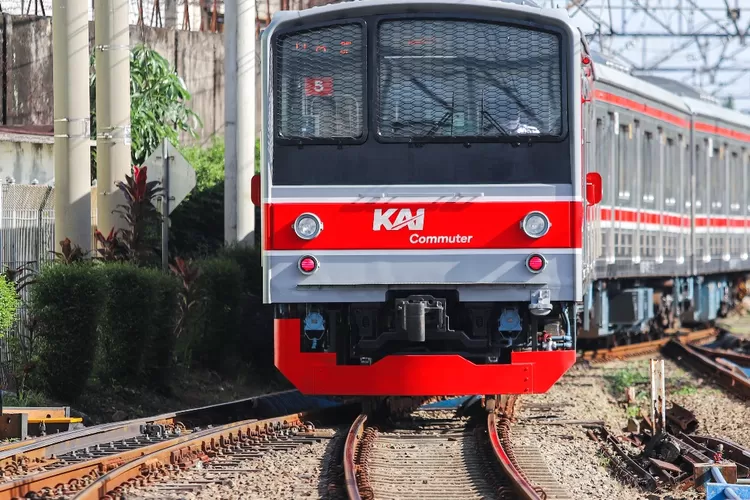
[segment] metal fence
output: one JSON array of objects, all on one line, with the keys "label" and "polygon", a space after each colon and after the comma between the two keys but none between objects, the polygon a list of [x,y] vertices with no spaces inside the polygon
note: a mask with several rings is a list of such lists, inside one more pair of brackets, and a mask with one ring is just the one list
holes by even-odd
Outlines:
[{"label": "metal fence", "polygon": [[[61,249],[55,237],[54,188],[50,186],[7,184],[3,183],[0,190],[0,265],[4,273],[6,269],[15,270],[21,268],[29,269],[25,273],[35,274],[47,263],[54,260],[54,252]],[[0,387],[11,389],[14,382],[10,376],[13,363],[25,360],[13,360],[10,346],[14,341],[21,349],[28,348],[33,334],[29,329],[27,305],[30,287],[26,287],[21,290],[21,304],[18,310],[15,324],[0,340]],[[92,230],[96,222],[95,202],[92,202]],[[92,199],[96,201],[96,188],[92,187]]]}]

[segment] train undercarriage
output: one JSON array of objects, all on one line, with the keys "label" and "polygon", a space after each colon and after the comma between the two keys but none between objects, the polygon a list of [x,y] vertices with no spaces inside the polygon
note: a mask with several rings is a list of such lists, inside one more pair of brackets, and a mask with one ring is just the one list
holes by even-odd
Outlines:
[{"label": "train undercarriage", "polygon": [[276,306],[275,327],[276,365],[303,393],[344,394],[368,396],[435,396],[450,395],[545,392],[575,361],[575,323],[569,320],[575,312],[573,303],[476,303],[460,302],[457,293],[444,290],[422,290],[417,293],[404,291],[390,293],[384,303],[328,304],[293,304]]}]

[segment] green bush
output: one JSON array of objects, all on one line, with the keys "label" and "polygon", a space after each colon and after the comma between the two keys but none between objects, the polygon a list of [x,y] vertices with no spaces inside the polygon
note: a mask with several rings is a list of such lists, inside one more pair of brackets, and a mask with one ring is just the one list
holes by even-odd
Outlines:
[{"label": "green bush", "polygon": [[19,302],[19,298],[16,290],[15,283],[11,282],[4,276],[0,276],[0,335],[5,334],[11,327],[15,320]]},{"label": "green bush", "polygon": [[235,262],[226,258],[212,258],[199,262],[200,275],[197,281],[198,291],[203,298],[194,315],[190,336],[190,343],[192,347],[192,358],[203,366],[225,373],[230,373],[236,366],[238,359],[238,347],[242,337],[242,315],[241,307],[242,285],[242,275],[240,266]]},{"label": "green bush", "polygon": [[[205,148],[197,146],[183,149],[182,153],[196,171],[196,187],[171,215],[172,225],[170,242],[175,254],[184,257],[196,257],[215,254],[224,244],[224,158],[225,148],[223,139],[214,138],[212,144]],[[259,172],[260,165],[260,141],[257,139],[255,151],[255,173]]]},{"label": "green bush", "polygon": [[256,370],[265,373],[274,372],[273,353],[273,316],[272,307],[262,303],[262,271],[259,249],[236,245],[231,245],[224,248],[219,252],[220,256],[230,259],[237,263],[242,271],[242,296],[241,300],[242,322],[246,329],[242,335],[242,343],[238,351],[242,356],[243,360],[250,362]]},{"label": "green bush", "polygon": [[163,326],[164,319],[156,317],[161,311],[160,305],[164,302],[162,284],[164,275],[159,270],[143,268],[127,263],[107,263],[99,268],[105,295],[100,325],[99,339],[101,355],[98,372],[104,378],[117,380],[123,384],[138,385],[145,381],[147,356],[146,352],[153,349],[157,337],[161,336],[157,330],[159,326]]},{"label": "green bush", "polygon": [[93,369],[97,343],[97,323],[105,291],[95,267],[85,263],[68,265],[52,265],[44,268],[36,278],[36,282],[31,288],[30,312],[36,320],[40,338],[39,367],[39,377],[49,395],[67,401],[74,401],[80,396]]},{"label": "green bush", "polygon": [[167,388],[173,368],[174,353],[176,345],[175,331],[178,311],[178,295],[180,288],[180,282],[176,277],[159,272],[153,283],[156,293],[156,298],[152,323],[153,328],[152,336],[147,342],[145,361],[147,379],[158,387],[163,389]]}]

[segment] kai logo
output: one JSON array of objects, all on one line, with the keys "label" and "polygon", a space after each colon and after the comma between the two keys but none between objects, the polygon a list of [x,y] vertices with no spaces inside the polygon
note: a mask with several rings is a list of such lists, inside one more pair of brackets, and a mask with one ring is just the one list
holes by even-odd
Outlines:
[{"label": "kai logo", "polygon": [[378,232],[382,228],[389,231],[398,230],[406,227],[410,230],[423,230],[424,224],[424,208],[416,209],[416,213],[412,213],[410,209],[405,208],[399,209],[392,208],[385,211],[378,209],[374,210],[373,230]]}]

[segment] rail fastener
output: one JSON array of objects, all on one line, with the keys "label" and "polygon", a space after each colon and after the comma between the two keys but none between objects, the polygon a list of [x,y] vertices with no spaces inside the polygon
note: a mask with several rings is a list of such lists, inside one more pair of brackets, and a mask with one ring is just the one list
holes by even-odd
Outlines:
[{"label": "rail fastener", "polygon": [[103,474],[79,492],[75,498],[79,500],[112,500],[121,496],[124,489],[130,486],[142,486],[173,470],[183,470],[199,462],[206,462],[221,453],[223,448],[230,446],[237,446],[251,438],[297,427],[302,429],[308,420],[324,418],[331,413],[351,410],[352,404],[334,408],[329,408],[266,419],[227,424],[221,428],[199,431],[177,443],[173,441],[155,450],[142,450],[139,457],[126,462],[117,468]]}]

